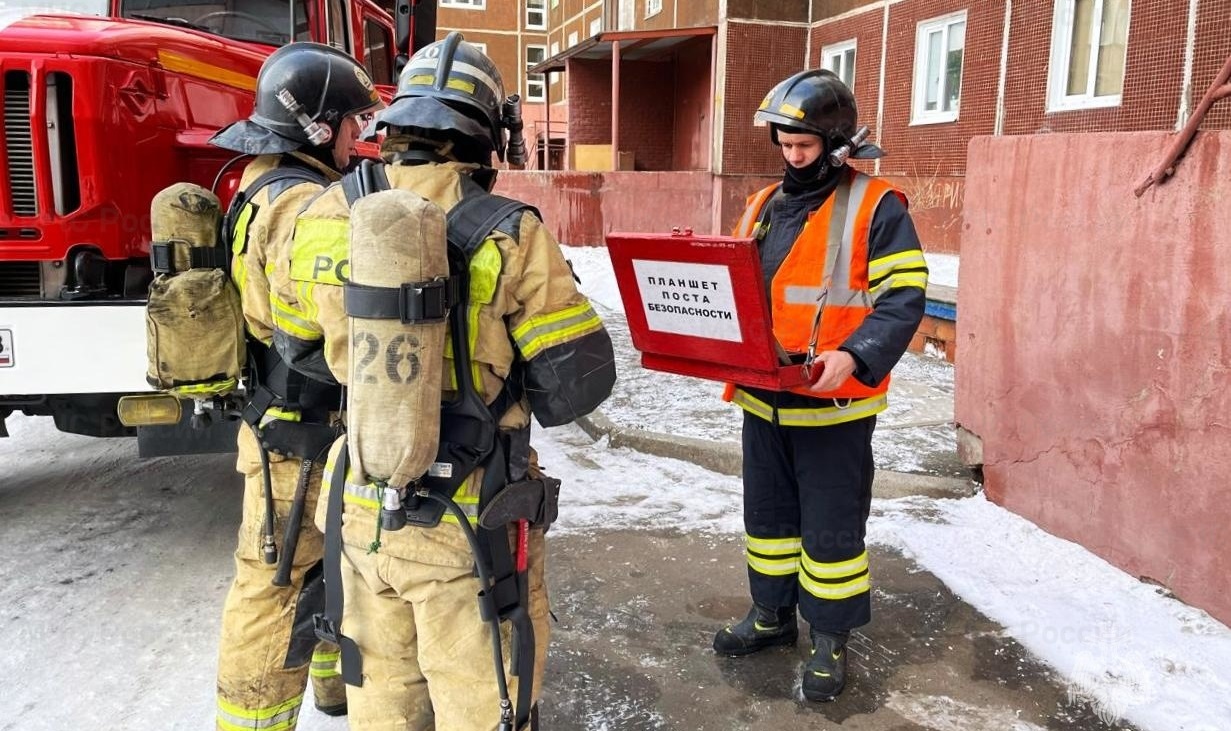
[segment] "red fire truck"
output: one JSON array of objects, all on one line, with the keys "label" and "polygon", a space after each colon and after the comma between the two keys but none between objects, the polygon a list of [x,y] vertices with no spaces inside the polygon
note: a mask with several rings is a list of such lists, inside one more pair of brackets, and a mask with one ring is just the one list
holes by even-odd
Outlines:
[{"label": "red fire truck", "polygon": [[406,54],[435,38],[436,0],[386,0],[386,7],[369,0],[14,0],[0,6],[0,88],[3,94],[3,126],[0,130],[0,436],[7,435],[3,420],[13,412],[52,416],[59,430],[95,436],[132,435],[115,416],[119,396],[146,390],[144,303],[151,274],[148,258],[149,206],[154,193],[176,181],[190,181],[216,190],[226,205],[243,165],[224,166],[233,154],[206,144],[215,130],[251,112],[257,73],[265,56],[292,40],[315,40],[346,50],[364,64],[377,84],[391,85]]}]

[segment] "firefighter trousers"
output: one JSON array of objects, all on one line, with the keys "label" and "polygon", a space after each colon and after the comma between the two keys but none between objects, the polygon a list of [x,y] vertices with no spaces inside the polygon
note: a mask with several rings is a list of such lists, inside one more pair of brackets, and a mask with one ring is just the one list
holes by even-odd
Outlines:
[{"label": "firefighter trousers", "polygon": [[[238,468],[245,476],[243,514],[235,557],[235,577],[224,605],[217,679],[217,728],[222,731],[241,729],[294,730],[310,676],[316,704],[322,708],[345,703],[345,688],[338,670],[338,648],[315,639],[311,615],[323,610],[323,584],[319,581],[322,569],[323,537],[311,520],[320,490],[322,460],[311,472],[304,516],[293,561],[289,587],[275,587],[272,582],[277,566],[264,563],[261,549],[265,512],[264,486],[256,440],[247,427],[240,427]],[[285,526],[299,478],[301,460],[285,459],[270,464],[275,510],[275,540],[281,557]]]},{"label": "firefighter trousers", "polygon": [[[395,546],[372,553],[365,547],[344,544],[341,564],[344,595],[343,632],[357,643],[362,657],[363,686],[348,686],[348,721],[353,731],[494,731],[499,723],[500,708],[489,624],[480,618],[472,554],[458,525],[443,523],[431,529],[408,527],[382,536],[382,542],[414,544],[403,552]],[[529,536],[528,609],[535,635],[534,697],[537,701],[545,664],[549,628],[544,569],[545,545],[542,530],[532,529]],[[511,628],[509,622],[501,622],[502,652],[511,700],[516,703],[518,684],[523,680],[511,672]]]},{"label": "firefighter trousers", "polygon": [[846,631],[870,622],[870,578],[864,541],[874,470],[871,442],[876,416],[820,427],[780,426],[745,411],[742,437],[743,457],[744,513],[749,583],[753,602],[769,608],[795,607],[814,629],[836,632]]}]

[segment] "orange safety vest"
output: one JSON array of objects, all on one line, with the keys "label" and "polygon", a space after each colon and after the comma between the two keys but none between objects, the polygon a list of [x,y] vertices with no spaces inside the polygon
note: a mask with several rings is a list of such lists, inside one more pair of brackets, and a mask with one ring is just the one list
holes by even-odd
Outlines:
[{"label": "orange safety vest", "polygon": [[[875,210],[884,196],[893,193],[906,203],[906,197],[883,180],[848,169],[849,173],[819,209],[810,215],[794,244],[773,278],[771,286],[771,313],[774,336],[787,353],[807,353],[818,315],[818,303],[822,302],[816,352],[835,350],[859,327],[872,310],[872,299],[869,289],[868,265],[869,235]],[[842,399],[862,399],[885,394],[889,386],[890,377],[873,387],[865,386],[852,376],[835,390],[819,394],[803,386],[792,388],[793,392],[817,398]],[[749,196],[746,210],[735,231],[737,237],[751,237],[765,205],[781,184],[773,184]]]}]

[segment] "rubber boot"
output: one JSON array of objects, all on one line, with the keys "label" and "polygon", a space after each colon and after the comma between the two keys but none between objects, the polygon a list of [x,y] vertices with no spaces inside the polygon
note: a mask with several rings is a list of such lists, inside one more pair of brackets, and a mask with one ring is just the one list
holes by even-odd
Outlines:
[{"label": "rubber boot", "polygon": [[847,661],[845,646],[850,633],[833,633],[812,629],[809,634],[813,645],[811,657],[803,668],[801,682],[804,697],[808,700],[818,702],[826,702],[834,700],[845,688]]},{"label": "rubber boot", "polygon": [[798,638],[798,629],[795,617],[795,609],[791,607],[776,609],[764,607],[754,603],[747,617],[737,624],[727,626],[717,632],[713,644],[715,652],[724,655],[735,657],[747,655],[774,646],[794,645]]}]

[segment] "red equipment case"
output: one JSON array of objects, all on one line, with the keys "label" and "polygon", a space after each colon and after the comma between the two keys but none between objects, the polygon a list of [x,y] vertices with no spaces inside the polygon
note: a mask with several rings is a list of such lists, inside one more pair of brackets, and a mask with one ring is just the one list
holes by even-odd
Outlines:
[{"label": "red equipment case", "polygon": [[801,365],[785,363],[782,352],[774,339],[757,246],[753,239],[693,234],[690,228],[668,234],[612,233],[605,237],[634,345],[640,352],[643,368],[773,390],[784,390],[808,383]]}]

